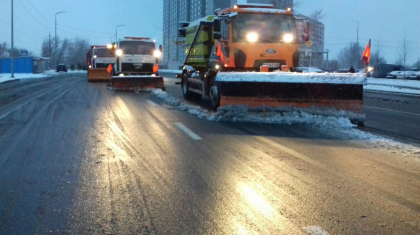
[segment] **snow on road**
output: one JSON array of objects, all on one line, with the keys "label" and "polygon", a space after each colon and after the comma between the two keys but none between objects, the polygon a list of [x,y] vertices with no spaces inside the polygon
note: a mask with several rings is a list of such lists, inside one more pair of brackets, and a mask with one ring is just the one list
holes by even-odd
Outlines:
[{"label": "snow on road", "polygon": [[339,112],[336,116],[330,116],[331,113],[325,113],[311,114],[297,109],[293,109],[281,111],[269,112],[249,112],[247,108],[238,108],[230,111],[220,109],[216,112],[212,112],[202,108],[197,105],[188,104],[181,100],[159,89],[151,89],[152,93],[163,100],[164,102],[190,114],[194,115],[201,119],[212,121],[242,122],[257,123],[280,124],[287,125],[298,124],[311,126],[313,128],[341,139],[349,140],[387,151],[407,157],[414,157],[420,161],[420,148],[415,146],[402,143],[386,138],[378,136],[355,129],[356,126],[352,124],[348,118],[342,117]]}]

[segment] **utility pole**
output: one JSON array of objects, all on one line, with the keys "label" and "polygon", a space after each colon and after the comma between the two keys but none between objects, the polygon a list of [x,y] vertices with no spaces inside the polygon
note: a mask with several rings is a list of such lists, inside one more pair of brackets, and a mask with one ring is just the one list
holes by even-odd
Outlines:
[{"label": "utility pole", "polygon": [[14,78],[14,54],[13,56],[14,48],[14,38],[13,21],[14,21],[13,18],[13,0],[11,0],[11,78]]},{"label": "utility pole", "polygon": [[57,57],[56,59],[57,55],[57,16],[58,14],[67,13],[63,11],[61,11],[56,13],[55,14],[55,46],[54,44],[55,48],[55,53],[54,51],[55,57],[54,55],[55,59],[54,57],[55,60],[55,64],[57,65]]},{"label": "utility pole", "polygon": [[48,54],[49,56],[48,69],[50,69],[51,57],[51,36],[49,31],[49,50]]}]

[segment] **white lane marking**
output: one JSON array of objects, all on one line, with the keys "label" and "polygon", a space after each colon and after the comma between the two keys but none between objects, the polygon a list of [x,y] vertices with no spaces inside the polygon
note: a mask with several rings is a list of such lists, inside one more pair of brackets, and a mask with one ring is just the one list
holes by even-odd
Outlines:
[{"label": "white lane marking", "polygon": [[420,116],[420,114],[413,113],[400,111],[393,110],[389,109],[376,107],[370,106],[365,105],[364,107],[368,107],[369,108],[381,110],[393,112],[404,114],[419,116]]},{"label": "white lane marking", "polygon": [[321,228],[322,227],[317,226],[310,226],[302,228],[310,235],[331,235],[326,231]]},{"label": "white lane marking", "polygon": [[174,124],[183,131],[193,139],[196,140],[202,140],[202,138],[200,137],[185,126],[181,123],[178,122]]},{"label": "white lane marking", "polygon": [[157,106],[157,104],[150,100],[147,100],[148,103],[153,106]]}]

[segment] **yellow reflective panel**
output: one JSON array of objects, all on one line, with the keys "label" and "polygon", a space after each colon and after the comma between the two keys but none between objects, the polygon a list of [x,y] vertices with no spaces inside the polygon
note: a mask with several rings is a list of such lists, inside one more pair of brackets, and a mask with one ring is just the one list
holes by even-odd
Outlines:
[{"label": "yellow reflective panel", "polygon": [[259,194],[256,190],[244,183],[239,183],[238,188],[239,191],[243,197],[250,206],[254,207],[254,209],[262,214],[266,217],[272,217],[275,211],[273,207],[266,201],[264,197]]}]

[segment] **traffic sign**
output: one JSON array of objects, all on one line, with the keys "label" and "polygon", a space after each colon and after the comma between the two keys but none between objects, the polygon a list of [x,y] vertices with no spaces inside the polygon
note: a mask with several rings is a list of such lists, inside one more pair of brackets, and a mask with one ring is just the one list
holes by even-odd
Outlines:
[{"label": "traffic sign", "polygon": [[28,56],[28,51],[26,50],[21,50],[21,56],[22,56],[25,57],[23,56]]},{"label": "traffic sign", "polygon": [[312,46],[313,44],[314,43],[310,40],[308,40],[305,44],[308,48]]}]

